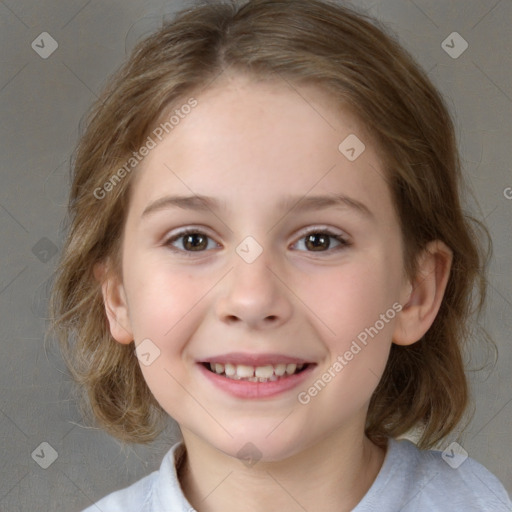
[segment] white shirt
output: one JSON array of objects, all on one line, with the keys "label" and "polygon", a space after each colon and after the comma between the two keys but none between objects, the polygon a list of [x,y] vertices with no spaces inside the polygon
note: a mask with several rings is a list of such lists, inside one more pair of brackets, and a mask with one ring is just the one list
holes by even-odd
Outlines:
[{"label": "white shirt", "polygon": [[[410,441],[389,439],[388,447],[384,462],[374,482],[364,497],[352,512],[435,512],[439,511],[460,512],[512,512],[512,504],[506,490],[498,479],[475,460],[468,458],[455,470],[441,456],[442,451],[420,450]],[[159,470],[152,473],[124,489],[111,493],[82,512],[191,512],[195,511],[184,496],[177,477],[176,463],[184,448],[183,442],[177,442],[164,457]]]}]

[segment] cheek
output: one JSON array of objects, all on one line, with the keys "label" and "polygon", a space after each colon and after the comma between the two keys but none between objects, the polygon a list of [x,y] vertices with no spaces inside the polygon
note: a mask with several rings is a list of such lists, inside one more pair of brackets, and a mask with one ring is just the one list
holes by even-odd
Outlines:
[{"label": "cheek", "polygon": [[200,314],[201,300],[212,285],[205,280],[194,280],[185,272],[172,271],[165,267],[147,266],[143,272],[131,274],[130,289],[131,296],[130,309],[134,336],[137,344],[145,343],[151,359],[147,365],[139,356],[139,364],[145,380],[155,398],[166,411],[174,417],[176,411],[187,401],[183,391],[183,386],[187,387],[188,377],[186,369],[181,363],[182,357],[188,341],[193,335]]},{"label": "cheek", "polygon": [[351,265],[344,269],[339,269],[331,275],[318,280],[315,287],[312,286],[312,309],[315,317],[320,318],[314,320],[327,354],[327,358],[318,373],[318,377],[325,385],[316,381],[310,389],[303,390],[312,399],[318,394],[323,396],[313,406],[320,417],[326,414],[320,409],[325,402],[340,404],[336,412],[330,411],[334,423],[343,420],[367,404],[379,382],[385,368],[389,355],[396,312],[392,307],[394,303],[392,288],[387,286],[391,278],[387,276],[384,266],[374,261],[373,265]]},{"label": "cheek", "polygon": [[339,403],[345,403],[349,411],[362,406],[369,400],[381,377],[387,362],[391,345],[396,312],[392,307],[396,300],[396,277],[400,270],[399,265],[390,266],[381,254],[357,259],[343,267],[339,267],[304,284],[299,295],[311,298],[307,303],[315,317],[315,322],[328,355],[320,376],[330,381],[328,394],[332,393],[332,399]]},{"label": "cheek", "polygon": [[184,324],[183,320],[190,314],[207,290],[207,283],[202,283],[193,282],[190,277],[182,271],[173,271],[165,267],[153,265],[145,265],[143,270],[130,275],[128,294],[131,298],[130,305],[130,316],[135,339],[140,340],[146,338],[152,339],[164,350],[168,344],[168,340],[176,339],[176,334]]},{"label": "cheek", "polygon": [[390,308],[395,301],[396,293],[396,270],[383,263],[381,258],[368,258],[363,260],[342,266],[325,273],[317,275],[297,288],[301,297],[313,313],[320,319],[326,330],[332,338],[346,341],[355,337],[364,329],[371,326]]}]

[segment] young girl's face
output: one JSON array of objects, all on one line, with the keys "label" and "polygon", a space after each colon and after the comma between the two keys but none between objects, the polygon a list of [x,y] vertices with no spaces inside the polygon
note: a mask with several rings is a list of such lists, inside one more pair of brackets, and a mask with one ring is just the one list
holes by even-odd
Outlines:
[{"label": "young girl's face", "polygon": [[[411,289],[405,277],[400,228],[376,150],[352,115],[335,110],[333,100],[317,87],[292,87],[284,81],[264,84],[233,75],[196,97],[198,105],[147,155],[137,169],[124,235],[122,259],[123,280],[118,298],[110,305],[117,321],[111,321],[112,334],[122,343],[144,343],[140,365],[148,386],[165,411],[178,422],[184,434],[234,456],[250,441],[266,460],[278,460],[331,438],[362,433],[369,400],[385,368],[394,332],[398,328],[396,306],[404,303]],[[262,356],[253,366],[297,361],[310,363],[302,374],[267,383],[238,382],[223,376],[214,377],[201,363],[213,360],[222,363],[251,361],[251,356]],[[170,196],[190,199],[174,205]],[[317,197],[345,199],[312,202]],[[182,236],[185,229],[192,229],[197,235]],[[208,204],[198,199],[203,196],[210,198]]]}]

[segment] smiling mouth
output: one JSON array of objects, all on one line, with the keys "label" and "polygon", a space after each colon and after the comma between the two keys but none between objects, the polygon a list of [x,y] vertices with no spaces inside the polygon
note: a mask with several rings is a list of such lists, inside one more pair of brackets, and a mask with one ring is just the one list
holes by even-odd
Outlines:
[{"label": "smiling mouth", "polygon": [[297,374],[301,373],[307,369],[313,363],[297,364],[296,363],[256,366],[256,367],[247,365],[226,363],[215,363],[203,362],[202,365],[208,370],[213,373],[231,380],[253,382],[273,382],[284,379]]}]

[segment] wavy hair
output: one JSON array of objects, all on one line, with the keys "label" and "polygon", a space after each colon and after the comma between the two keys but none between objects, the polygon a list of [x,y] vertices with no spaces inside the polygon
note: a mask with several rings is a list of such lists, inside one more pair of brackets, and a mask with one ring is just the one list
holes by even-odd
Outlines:
[{"label": "wavy hair", "polygon": [[[198,5],[184,10],[135,47],[130,56],[110,80],[88,114],[85,129],[74,154],[67,235],[51,297],[52,324],[69,371],[75,381],[83,415],[91,414],[108,433],[125,442],[148,443],[162,431],[164,412],[147,387],[134,352],[134,344],[118,344],[110,334],[99,281],[94,278],[94,264],[111,259],[120,273],[120,242],[128,209],[133,173],[128,173],[100,200],[97,193],[141,146],[163,113],[208,86],[226,69],[259,80],[280,78],[294,84],[313,84],[327,92],[340,107],[350,109],[367,129],[380,154],[403,235],[405,268],[409,277],[415,276],[417,257],[429,241],[439,238],[453,250],[452,269],[439,313],[424,338],[409,346],[392,346],[387,366],[370,402],[365,433],[379,445],[388,437],[398,437],[417,427],[421,427],[420,448],[428,448],[451,433],[464,416],[468,403],[468,388],[464,365],[464,345],[471,335],[470,316],[482,310],[486,292],[485,270],[490,252],[490,239],[485,226],[462,210],[461,201],[465,190],[454,127],[447,105],[426,74],[390,32],[376,20],[353,8],[321,0],[253,0],[246,2],[226,1]],[[480,240],[487,236],[487,248]]]}]

